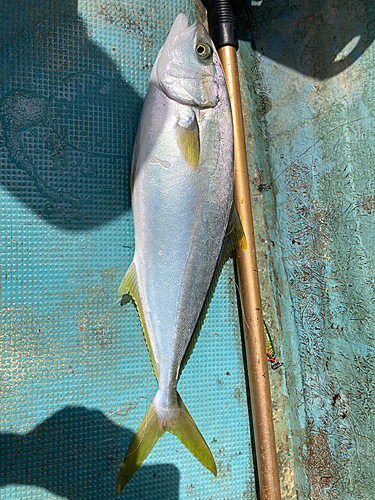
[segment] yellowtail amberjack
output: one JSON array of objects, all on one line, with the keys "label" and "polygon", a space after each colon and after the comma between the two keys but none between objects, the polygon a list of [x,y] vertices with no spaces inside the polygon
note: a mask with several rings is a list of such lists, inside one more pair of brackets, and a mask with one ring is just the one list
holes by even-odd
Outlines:
[{"label": "yellowtail amberjack", "polygon": [[135,256],[118,291],[124,304],[131,296],[137,306],[159,387],[158,391],[127,451],[119,476],[118,489],[119,494],[151,451],[158,439],[167,431],[176,435],[191,453],[213,474],[217,474],[214,458],[176,389],[179,377],[194,347],[219,276],[224,263],[234,249],[247,246],[237,211],[233,204],[233,130],[230,104],[224,76],[219,58],[211,39],[201,24],[196,23],[189,27],[187,17],[181,13],[176,19],[153,67],[134,148],[131,181],[133,214],[135,231]]}]

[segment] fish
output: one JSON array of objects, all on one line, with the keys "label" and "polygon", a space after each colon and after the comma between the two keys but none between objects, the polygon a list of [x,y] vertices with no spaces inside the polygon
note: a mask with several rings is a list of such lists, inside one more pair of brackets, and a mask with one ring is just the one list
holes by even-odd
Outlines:
[{"label": "fish", "polygon": [[178,14],[152,68],[148,89],[142,110],[132,156],[131,189],[135,245],[134,258],[118,290],[122,305],[134,300],[137,308],[158,384],[158,390],[126,453],[120,472],[117,486],[119,495],[165,432],[173,433],[203,466],[217,476],[217,469],[212,453],[177,391],[177,383],[197,340],[223,265],[236,248],[246,249],[246,240],[238,213],[233,200],[233,128],[230,102],[224,74],[218,54],[208,33],[200,23],[189,24],[186,14]]}]

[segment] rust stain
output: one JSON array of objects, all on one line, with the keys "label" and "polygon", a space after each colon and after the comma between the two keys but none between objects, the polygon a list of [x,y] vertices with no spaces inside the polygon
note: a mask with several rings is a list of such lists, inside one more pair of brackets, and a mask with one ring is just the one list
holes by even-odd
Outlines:
[{"label": "rust stain", "polygon": [[375,208],[375,196],[370,198],[366,198],[366,197],[362,195],[363,201],[362,207],[368,214],[372,214],[372,212]]},{"label": "rust stain", "polygon": [[311,493],[310,498],[313,500],[318,500],[327,498],[334,499],[338,498],[335,483],[339,481],[340,477],[333,455],[330,449],[327,429],[323,428],[314,428],[313,423],[308,424],[309,431],[308,442],[308,452],[306,458],[306,472],[311,485]]},{"label": "rust stain", "polygon": [[104,20],[113,25],[127,30],[135,34],[142,39],[145,44],[150,45],[154,43],[155,35],[161,26],[153,21],[152,14],[148,9],[134,5],[126,6],[108,2],[104,3],[97,3],[96,11]]}]

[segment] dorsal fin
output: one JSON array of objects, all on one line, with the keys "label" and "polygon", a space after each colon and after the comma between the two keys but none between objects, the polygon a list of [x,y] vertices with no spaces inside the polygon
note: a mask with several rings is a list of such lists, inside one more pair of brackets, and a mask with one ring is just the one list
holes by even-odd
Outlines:
[{"label": "dorsal fin", "polygon": [[247,249],[247,243],[245,235],[237,208],[233,201],[230,214],[226,233],[224,238],[223,245],[226,249],[228,258],[231,253],[238,249],[245,250]]},{"label": "dorsal fin", "polygon": [[143,312],[142,307],[142,301],[139,292],[138,281],[135,263],[134,264],[134,260],[128,269],[118,290],[118,295],[121,296],[121,306],[127,303],[131,300],[133,300],[137,308],[140,319],[152,362],[155,374],[158,380],[158,375],[154,358],[152,352],[148,334],[147,331]]},{"label": "dorsal fin", "polygon": [[179,372],[179,376],[180,376],[193,350],[201,329],[213,295],[223,267],[228,258],[237,249],[247,250],[247,243],[238,212],[234,203],[233,202],[230,214],[227,229],[211,283],[207,292],[205,300],[193,333],[181,364]]}]

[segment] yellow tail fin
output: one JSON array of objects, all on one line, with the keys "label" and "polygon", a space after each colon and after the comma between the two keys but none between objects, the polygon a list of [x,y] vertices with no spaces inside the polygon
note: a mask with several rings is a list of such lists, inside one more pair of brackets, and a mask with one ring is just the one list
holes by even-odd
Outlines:
[{"label": "yellow tail fin", "polygon": [[181,442],[201,463],[205,467],[217,477],[217,470],[215,462],[211,452],[208,446],[179,395],[177,393],[177,402],[178,406],[177,415],[169,420],[165,419],[161,422],[155,410],[154,399],[135,435],[130,445],[121,468],[118,481],[118,494],[120,495],[126,485],[147,457],[160,437],[167,431],[177,436]]}]

